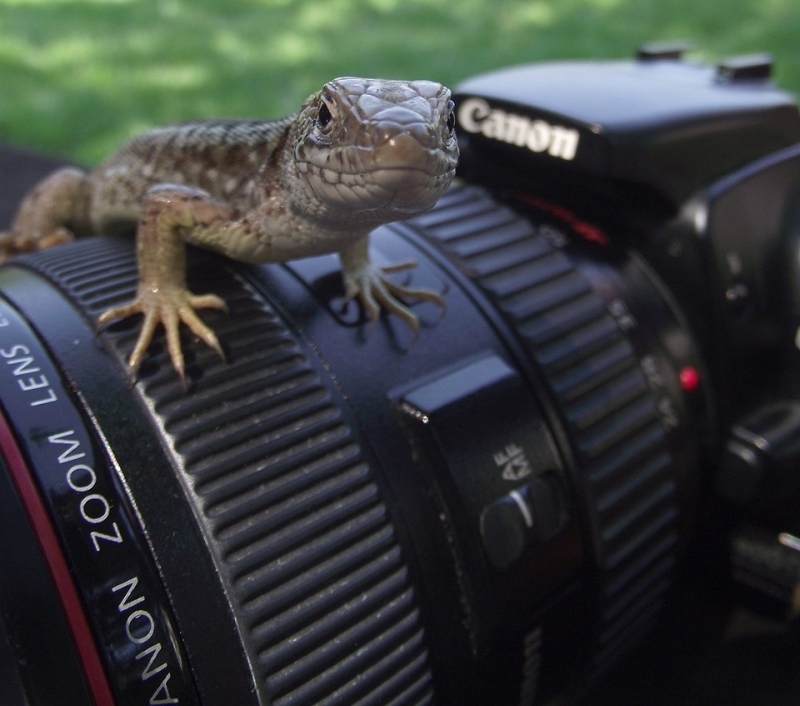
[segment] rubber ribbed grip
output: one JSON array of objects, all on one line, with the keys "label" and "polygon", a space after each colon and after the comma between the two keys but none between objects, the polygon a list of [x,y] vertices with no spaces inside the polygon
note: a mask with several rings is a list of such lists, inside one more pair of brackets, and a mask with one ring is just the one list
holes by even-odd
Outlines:
[{"label": "rubber ribbed grip", "polygon": [[[222,260],[197,252],[190,253],[189,286],[197,292],[212,290],[226,300],[232,314],[203,313],[226,347],[227,364],[198,341],[183,341],[192,391],[187,395],[170,365],[160,333],[149,349],[134,391],[151,410],[184,481],[187,496],[206,535],[235,614],[244,646],[270,703],[281,706],[317,704],[431,704],[432,682],[415,596],[386,509],[332,384],[328,384],[268,305]],[[137,280],[132,243],[114,239],[92,239],[27,258],[27,263],[60,285],[93,320],[104,309],[133,297]],[[99,335],[123,368],[140,328],[138,318],[112,325]]]},{"label": "rubber ribbed grip", "polygon": [[593,656],[593,666],[599,671],[651,624],[669,582],[677,536],[677,497],[671,457],[660,415],[632,344],[580,268],[531,223],[473,186],[451,190],[440,202],[436,210],[417,220],[427,233],[436,239],[462,272],[476,279],[518,334],[548,384],[568,430],[589,515],[600,574],[601,597],[599,635]]}]

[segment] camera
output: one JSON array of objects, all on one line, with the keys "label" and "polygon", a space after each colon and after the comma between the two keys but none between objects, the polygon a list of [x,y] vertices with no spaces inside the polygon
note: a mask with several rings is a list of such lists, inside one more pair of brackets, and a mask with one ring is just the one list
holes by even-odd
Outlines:
[{"label": "camera", "polygon": [[187,390],[174,373],[162,338],[155,339],[133,386],[124,374],[139,322],[123,320],[95,333],[97,314],[131,297],[137,282],[133,240],[104,236],[16,258],[0,268],[0,558],[0,693],[12,704],[444,704],[501,706],[575,702],[586,697],[653,630],[688,564],[790,622],[799,607],[800,393],[800,114],[792,97],[771,84],[768,56],[739,57],[713,66],[686,61],[681,47],[653,44],[631,61],[546,63],[502,70],[465,80],[454,92],[461,157],[458,180],[431,212],[372,234],[374,261],[416,260],[410,283],[442,293],[448,312],[422,301],[412,305],[423,325],[416,342],[389,317],[371,329],[355,304],[345,305],[335,256],[253,267],[193,249],[189,254],[189,288],[222,295],[231,311],[203,313],[224,344],[227,360],[185,339]]}]

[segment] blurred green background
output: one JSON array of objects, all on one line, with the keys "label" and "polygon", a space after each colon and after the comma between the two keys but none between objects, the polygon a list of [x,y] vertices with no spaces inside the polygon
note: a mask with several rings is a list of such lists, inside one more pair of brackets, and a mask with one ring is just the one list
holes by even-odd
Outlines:
[{"label": "blurred green background", "polygon": [[770,50],[777,62],[776,80],[787,89],[800,94],[800,0],[383,0],[23,0],[0,0],[0,140],[91,163],[98,161],[126,137],[157,123],[203,116],[275,117],[293,112],[302,100],[329,78],[340,75],[366,75],[401,78],[431,78],[452,85],[474,73],[515,63],[565,58],[628,58],[644,40],[690,39],[698,49],[692,57],[711,61],[729,55]]}]

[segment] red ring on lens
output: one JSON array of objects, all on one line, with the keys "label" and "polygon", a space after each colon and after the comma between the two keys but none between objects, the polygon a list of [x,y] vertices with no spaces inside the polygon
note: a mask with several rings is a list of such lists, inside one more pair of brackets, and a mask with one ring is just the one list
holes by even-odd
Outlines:
[{"label": "red ring on lens", "polygon": [[61,601],[88,687],[97,706],[114,706],[115,702],[95,644],[94,638],[86,618],[81,600],[73,582],[56,533],[34,483],[24,458],[8,425],[4,415],[0,412],[0,451],[7,464],[12,480],[34,529]]}]

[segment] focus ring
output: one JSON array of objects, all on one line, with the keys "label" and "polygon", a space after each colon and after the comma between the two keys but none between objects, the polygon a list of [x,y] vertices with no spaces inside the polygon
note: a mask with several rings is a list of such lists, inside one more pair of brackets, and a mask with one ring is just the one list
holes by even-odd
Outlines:
[{"label": "focus ring", "polygon": [[477,282],[506,317],[544,377],[567,428],[580,470],[578,481],[588,510],[600,584],[598,639],[592,657],[594,670],[600,671],[650,625],[668,585],[677,537],[677,495],[671,455],[656,404],[631,342],[579,266],[529,221],[475,187],[452,188],[434,211],[417,220],[426,233],[436,239],[459,269]]},{"label": "focus ring", "polygon": [[[189,285],[195,292],[212,288],[231,308],[231,317],[211,313],[207,318],[225,344],[228,364],[200,344],[184,341],[188,377],[195,377],[190,395],[185,393],[171,366],[160,335],[150,348],[136,390],[161,429],[168,452],[182,472],[186,494],[202,527],[226,588],[264,702],[283,705],[320,703],[421,704],[432,702],[432,684],[417,603],[389,517],[337,393],[271,309],[225,262],[204,253],[190,252]],[[80,241],[67,250],[56,249],[20,259],[53,280],[93,319],[104,309],[132,298],[138,280],[131,241],[104,238]],[[115,323],[99,335],[123,368],[138,333],[138,320]]]}]

